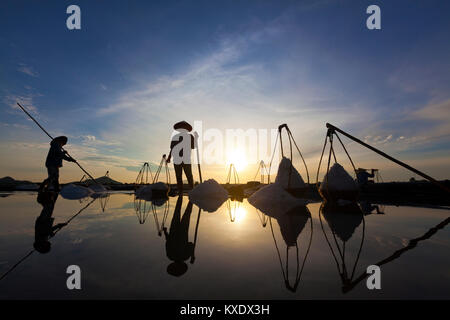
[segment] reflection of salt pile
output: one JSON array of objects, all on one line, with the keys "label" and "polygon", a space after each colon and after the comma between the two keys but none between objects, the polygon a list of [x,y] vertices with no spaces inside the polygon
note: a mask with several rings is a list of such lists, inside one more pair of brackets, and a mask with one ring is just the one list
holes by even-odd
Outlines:
[{"label": "reflection of salt pile", "polygon": [[289,189],[293,189],[304,188],[307,186],[306,185],[298,171],[294,167],[289,159],[284,156],[279,165],[279,166],[276,178],[275,183],[281,186],[282,188],[287,189],[289,183]]},{"label": "reflection of salt pile", "polygon": [[153,198],[163,198],[167,197],[167,194],[169,190],[167,185],[161,182],[156,183],[140,187],[141,188],[137,189],[135,193],[137,198],[141,199],[145,199],[150,201]]},{"label": "reflection of salt pile", "polygon": [[103,185],[99,184],[94,184],[88,187],[94,193],[90,195],[93,198],[105,198],[109,196],[108,191]]},{"label": "reflection of salt pile", "polygon": [[72,184],[68,184],[70,185],[66,185],[61,189],[60,194],[63,198],[71,200],[75,200],[84,198],[89,196],[93,193],[90,189],[85,187]]},{"label": "reflection of salt pile", "polygon": [[358,195],[359,191],[357,186],[354,180],[340,164],[336,163],[329,169],[328,176],[325,174],[323,181],[320,186],[319,191],[324,198],[329,201],[333,202],[337,202],[339,199],[352,201],[356,199]]},{"label": "reflection of salt pile", "polygon": [[307,222],[311,215],[306,206],[302,205],[303,206],[298,206],[292,209],[287,213],[278,218],[277,219],[280,229],[282,235],[285,242],[288,247],[295,246],[296,241],[300,234],[303,230]]},{"label": "reflection of salt pile", "polygon": [[307,204],[306,200],[293,197],[293,196],[286,191],[279,185],[275,183],[265,186],[257,191],[251,196],[248,198],[248,202],[265,214],[272,217],[277,218],[288,212],[298,206],[303,206]]},{"label": "reflection of salt pile", "polygon": [[228,198],[228,193],[218,182],[213,179],[209,179],[198,185],[193,189],[189,193],[189,200],[200,208],[204,210],[209,212],[213,212],[217,210]]},{"label": "reflection of salt pile", "polygon": [[361,210],[356,203],[343,207],[339,207],[329,206],[326,204],[321,208],[323,216],[329,225],[331,229],[341,240],[345,242],[349,240],[352,236],[357,227],[360,225],[363,219],[363,214]]},{"label": "reflection of salt pile", "polygon": [[88,188],[90,189],[95,193],[102,193],[107,192],[107,190],[103,185],[99,184],[93,184]]},{"label": "reflection of salt pile", "polygon": [[20,185],[16,186],[16,190],[37,190],[39,189],[39,185],[35,184],[22,184],[24,185]]}]

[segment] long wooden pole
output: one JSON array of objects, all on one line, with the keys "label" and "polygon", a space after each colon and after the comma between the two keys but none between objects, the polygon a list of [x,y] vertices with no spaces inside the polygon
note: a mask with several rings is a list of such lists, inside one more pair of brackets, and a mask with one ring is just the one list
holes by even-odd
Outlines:
[{"label": "long wooden pole", "polygon": [[[25,108],[17,102],[17,105],[23,110],[25,114],[29,116],[30,119],[34,121],[37,125],[49,138],[53,140],[53,138],[37,121],[29,112],[27,112]],[[75,162],[82,171],[92,179],[95,183],[99,184],[93,176],[88,172],[75,160]],[[61,149],[70,157],[69,153],[65,150],[62,147]]]},{"label": "long wooden pole", "polygon": [[200,207],[199,208],[196,225],[195,230],[194,242],[193,247],[193,252],[190,261],[190,262],[192,265],[195,261],[195,250],[197,242],[197,238],[199,225],[201,215],[201,211],[202,211]]},{"label": "long wooden pole", "polygon": [[340,129],[329,123],[326,123],[326,127],[331,130],[337,131],[345,136],[358,143],[379,154],[384,157],[392,161],[422,177],[428,180],[443,190],[450,193],[450,189],[441,183],[430,176],[416,169],[401,161],[396,159],[377,149],[373,147],[353,136]]},{"label": "long wooden pole", "polygon": [[197,132],[195,130],[194,134],[195,138],[195,144],[197,159],[198,168],[199,176],[200,183],[202,183],[202,176],[201,171],[200,158],[198,144],[198,140],[199,136]]}]

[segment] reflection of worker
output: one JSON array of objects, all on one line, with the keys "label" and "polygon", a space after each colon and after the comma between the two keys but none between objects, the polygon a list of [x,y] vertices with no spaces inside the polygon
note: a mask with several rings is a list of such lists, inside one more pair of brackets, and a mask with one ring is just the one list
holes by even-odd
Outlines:
[{"label": "reflection of worker", "polygon": [[366,185],[370,182],[372,183],[375,181],[371,180],[369,182],[369,178],[374,178],[376,169],[371,169],[371,173],[368,173],[366,169],[359,168],[356,173],[357,177],[358,184],[361,186],[365,186]]},{"label": "reflection of worker", "polygon": [[36,251],[41,253],[45,253],[49,252],[51,248],[51,244],[48,240],[53,237],[57,231],[68,224],[62,223],[53,226],[54,219],[52,216],[54,208],[58,195],[58,193],[49,191],[42,191],[38,193],[37,202],[41,204],[43,208],[40,215],[36,220],[35,225],[35,241],[33,245]]},{"label": "reflection of worker", "polygon": [[64,136],[60,136],[53,139],[50,144],[51,146],[47,156],[45,164],[47,168],[48,174],[48,178],[43,181],[40,187],[40,191],[45,190],[43,189],[50,185],[54,187],[54,191],[59,192],[59,169],[62,165],[63,160],[74,162],[76,160],[67,155],[67,154],[62,148],[67,142],[68,138]]},{"label": "reflection of worker", "polygon": [[167,272],[172,275],[177,277],[182,275],[186,272],[188,267],[186,263],[184,262],[192,256],[194,251],[194,244],[188,241],[189,226],[193,203],[189,202],[182,217],[181,216],[182,196],[179,195],[175,208],[170,227],[170,233],[167,232],[167,228],[163,228],[166,239],[166,253],[168,258],[173,261],[167,268]]},{"label": "reflection of worker", "polygon": [[170,147],[170,152],[166,162],[170,162],[172,155],[174,159],[173,161],[177,182],[178,191],[181,195],[183,189],[182,171],[184,171],[190,187],[192,190],[193,186],[193,179],[191,163],[191,149],[195,149],[195,141],[194,136],[190,132],[192,131],[192,127],[188,122],[182,121],[175,124],[174,129],[179,132],[173,136]]},{"label": "reflection of worker", "polygon": [[378,205],[373,205],[368,201],[361,201],[360,204],[360,206],[364,214],[364,215],[368,215],[372,213],[375,209],[377,214],[384,214],[384,212],[381,212]]}]

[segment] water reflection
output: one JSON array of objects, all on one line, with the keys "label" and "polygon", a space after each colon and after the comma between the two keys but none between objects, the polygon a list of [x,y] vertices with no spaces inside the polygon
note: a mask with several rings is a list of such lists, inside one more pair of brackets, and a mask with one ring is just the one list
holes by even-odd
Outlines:
[{"label": "water reflection", "polygon": [[68,224],[66,223],[60,223],[54,226],[53,227],[54,218],[52,217],[56,201],[58,197],[58,193],[51,191],[43,191],[38,193],[37,202],[41,204],[43,208],[40,214],[37,218],[35,224],[35,240],[33,246],[36,251],[43,254],[48,253],[51,249],[51,244],[49,240],[62,228]]},{"label": "water reflection", "polygon": [[[376,263],[372,264],[380,267],[397,259],[404,253],[417,247],[418,243],[425,240],[429,239],[440,230],[444,228],[450,223],[450,217],[449,217],[442,221],[434,227],[430,228],[426,233],[419,237],[410,240],[406,246],[396,251],[386,258]],[[365,279],[369,275],[365,272],[364,272],[353,281],[346,282],[342,288],[343,293],[346,293],[350,291],[355,288],[355,286]]]},{"label": "water reflection", "polygon": [[235,222],[235,220],[238,224],[244,217],[246,215],[246,211],[243,205],[243,204],[242,200],[233,200],[229,199],[226,201],[227,205],[227,209],[229,217],[231,222]]},{"label": "water reflection", "polygon": [[[353,279],[363,246],[365,235],[365,224],[364,215],[360,207],[355,202],[345,206],[336,206],[329,204],[331,203],[323,202],[319,210],[319,217],[323,233],[331,252],[337,267],[343,286],[348,285]],[[351,272],[349,276],[346,260],[346,247],[347,243],[352,237],[355,231],[362,222],[362,234],[360,243],[356,258],[351,268]],[[325,218],[331,231],[332,236],[332,240],[334,240],[334,246],[327,235],[322,220],[322,216]],[[338,237],[342,243],[339,245]]]},{"label": "water reflection", "polygon": [[264,228],[268,225],[267,224],[269,217],[256,208],[255,209],[257,214],[260,222],[263,228]]},{"label": "water reflection", "polygon": [[184,196],[180,195],[177,200],[170,226],[169,232],[167,232],[167,228],[165,226],[163,229],[166,240],[166,254],[169,259],[174,261],[167,266],[167,274],[178,277],[186,273],[188,266],[185,261],[194,257],[194,243],[189,241],[189,227],[193,204],[189,201],[182,216],[181,215],[181,209]]},{"label": "water reflection", "polygon": [[56,202],[58,198],[58,192],[50,191],[46,188],[38,192],[36,200],[42,207],[40,214],[36,219],[35,222],[33,249],[18,261],[0,277],[0,281],[4,279],[9,274],[36,251],[42,254],[50,253],[51,247],[50,239],[54,237],[62,228],[66,226],[74,219],[90,206],[97,198],[92,198],[87,204],[76,213],[69,218],[66,222],[53,225],[54,221],[53,214]]},{"label": "water reflection", "polygon": [[373,204],[369,201],[365,200],[366,201],[360,201],[359,203],[364,215],[369,215],[374,213],[379,214],[384,214],[385,212],[385,206],[383,205]]},{"label": "water reflection", "polygon": [[[154,198],[149,200],[134,196],[134,207],[136,214],[138,218],[139,224],[144,224],[150,212],[152,212],[157,230],[159,236],[161,236],[164,228],[165,224],[170,208],[170,198]],[[159,214],[160,208],[162,208],[162,214]]]},{"label": "water reflection", "polygon": [[[448,212],[437,209],[387,206],[389,214],[379,215],[375,206],[384,213],[382,206],[369,203],[370,214],[357,205],[341,210],[316,202],[283,213],[279,210],[271,216],[262,213],[248,203],[230,200],[213,214],[206,214],[185,196],[155,201],[140,202],[130,193],[110,193],[107,210],[92,204],[96,199],[86,197],[80,207],[79,201],[66,200],[51,194],[40,194],[36,203],[36,195],[21,194],[1,199],[3,211],[15,213],[0,215],[0,274],[14,273],[1,281],[0,298],[71,298],[70,293],[44,285],[48,283],[66,284],[64,269],[77,262],[86,271],[85,288],[77,297],[84,298],[199,298],[225,299],[346,298],[422,298],[424,294],[414,288],[425,288],[432,298],[448,298],[448,285],[442,280],[448,272],[449,229],[438,232],[449,223]],[[398,261],[382,271],[384,284],[390,283],[378,292],[367,290],[365,284],[367,266],[373,264],[381,266],[394,260]],[[422,273],[429,261],[433,261],[433,273]],[[140,221],[147,219],[145,227],[137,226],[136,214]],[[196,254],[201,257],[194,268]],[[414,284],[407,281],[410,276],[415,279]],[[414,248],[413,254],[402,254]],[[50,251],[44,255],[34,253]],[[403,274],[406,267],[409,275]],[[247,214],[255,210],[257,214]],[[312,232],[322,227],[322,231]]]},{"label": "water reflection", "polygon": [[[104,192],[100,192],[102,193],[95,193],[91,195],[91,198],[95,199],[99,199],[101,209],[103,213],[106,211],[107,205],[110,198],[110,193]],[[80,202],[81,204],[81,199]]]},{"label": "water reflection", "polygon": [[[296,292],[302,275],[312,242],[313,234],[313,224],[310,211],[306,206],[299,206],[289,211],[282,215],[277,215],[275,219],[271,217],[268,219],[273,239],[278,256],[281,270],[285,285],[288,290],[292,292]],[[310,223],[310,232],[309,241],[306,248],[303,259],[300,259],[301,254],[299,248],[298,239],[309,219]],[[286,247],[284,259],[280,250],[280,246],[277,242],[273,226],[272,219],[277,221],[283,239]],[[293,282],[291,280],[290,274],[289,257],[290,249],[292,249],[295,248],[295,269]],[[263,226],[264,227],[265,218],[260,219]]]}]

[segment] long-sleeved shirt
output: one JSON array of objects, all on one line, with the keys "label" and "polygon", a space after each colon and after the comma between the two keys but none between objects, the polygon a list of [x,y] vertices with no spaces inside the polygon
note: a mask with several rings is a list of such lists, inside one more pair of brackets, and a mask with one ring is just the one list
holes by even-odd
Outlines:
[{"label": "long-sleeved shirt", "polygon": [[62,161],[63,159],[69,161],[70,159],[63,151],[59,143],[58,142],[53,140],[50,144],[51,146],[47,156],[46,161],[45,163],[46,167],[62,167]]},{"label": "long-sleeved shirt", "polygon": [[[191,163],[190,158],[191,160],[191,149],[195,149],[195,140],[193,135],[184,130],[183,131],[179,130],[180,132],[173,136],[171,142],[170,147],[172,156],[174,157],[174,164],[179,164],[179,162],[189,164]],[[190,148],[185,148],[180,149],[178,154],[176,154],[172,153],[173,148],[179,144],[183,142],[184,139],[190,139]],[[185,155],[183,151],[187,151]],[[182,161],[184,160],[188,160],[186,162]],[[178,161],[177,160],[177,159],[182,159]]]}]

